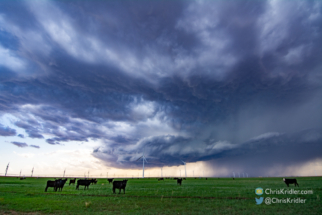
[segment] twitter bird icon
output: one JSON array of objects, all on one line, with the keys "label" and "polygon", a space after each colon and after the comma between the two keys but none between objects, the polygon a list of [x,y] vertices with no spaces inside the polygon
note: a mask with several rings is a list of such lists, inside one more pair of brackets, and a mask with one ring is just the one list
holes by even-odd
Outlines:
[{"label": "twitter bird icon", "polygon": [[255,198],[257,206],[258,205],[259,205],[263,203],[264,197],[260,197],[259,199]]},{"label": "twitter bird icon", "polygon": [[262,204],[262,203],[264,199],[264,197],[260,197],[259,199],[255,198],[256,202],[257,205]]}]

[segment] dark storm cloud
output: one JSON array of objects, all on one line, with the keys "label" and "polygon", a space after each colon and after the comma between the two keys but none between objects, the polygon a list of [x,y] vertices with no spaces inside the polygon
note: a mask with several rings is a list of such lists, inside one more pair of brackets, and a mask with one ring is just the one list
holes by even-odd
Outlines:
[{"label": "dark storm cloud", "polygon": [[13,141],[12,143],[11,141],[12,144],[17,146],[21,148],[28,147],[28,144],[20,142]]},{"label": "dark storm cloud", "polygon": [[40,126],[39,123],[33,120],[26,120],[28,121],[24,122],[19,121],[15,123],[15,125],[21,128],[25,129],[26,132],[30,138],[36,138],[43,139],[44,137],[43,135],[39,134],[39,128],[38,130],[37,126]]},{"label": "dark storm cloud", "polygon": [[[243,160],[247,152],[256,154],[262,148],[273,151],[281,145],[280,150],[285,153],[289,147],[293,154],[307,143],[299,140],[291,147],[294,135],[305,136],[304,129],[313,129],[320,135],[322,130],[321,65],[321,1],[220,1],[130,2],[102,1],[93,3],[84,1],[27,2],[15,4],[5,1],[0,8],[0,22],[3,27],[0,32],[0,55],[12,64],[0,63],[0,69],[4,69],[0,76],[0,111],[14,115],[19,120],[14,124],[23,129],[32,138],[41,138],[51,145],[72,141],[102,140],[102,146],[94,150],[93,155],[105,161],[110,165],[125,168],[138,166],[134,161],[146,149],[147,156],[153,160],[150,165],[176,165],[183,159],[191,162],[216,159],[234,160],[234,152]],[[312,146],[307,148],[307,154],[318,158],[313,149],[319,147],[315,141]],[[309,160],[309,156],[299,157],[292,159],[303,163]]]},{"label": "dark storm cloud", "polygon": [[[181,160],[185,161],[188,163],[199,161],[207,161],[211,160],[210,164],[214,164],[221,168],[226,168],[235,171],[248,172],[250,176],[267,175],[273,166],[279,167],[298,166],[304,163],[320,158],[319,152],[322,148],[321,142],[322,140],[322,132],[314,129],[308,129],[296,133],[288,134],[282,134],[273,132],[260,135],[240,144],[232,144],[226,141],[219,141],[209,144],[204,148],[198,139],[199,147],[197,147],[193,140],[180,137],[166,136],[150,138],[143,141],[135,147],[131,148],[120,148],[112,150],[96,149],[93,152],[94,156],[106,161],[108,164],[112,163],[120,168],[142,168],[142,163],[136,160],[141,157],[144,151],[148,161],[145,165],[148,167],[182,165]],[[276,168],[276,173],[283,175],[282,169]],[[232,176],[230,171],[227,176]]]},{"label": "dark storm cloud", "polygon": [[4,127],[4,126],[0,124],[0,136],[15,136],[16,134],[16,130],[9,127]]},{"label": "dark storm cloud", "polygon": [[232,172],[246,172],[250,174],[250,177],[255,176],[262,176],[285,175],[285,170],[289,167],[294,167],[298,168],[305,163],[321,158],[318,153],[322,148],[321,144],[322,138],[322,132],[314,129],[310,129],[291,134],[286,134],[256,141],[252,141],[235,150],[227,151],[211,161],[211,164],[220,167],[225,167],[231,170],[226,176],[232,176]]}]

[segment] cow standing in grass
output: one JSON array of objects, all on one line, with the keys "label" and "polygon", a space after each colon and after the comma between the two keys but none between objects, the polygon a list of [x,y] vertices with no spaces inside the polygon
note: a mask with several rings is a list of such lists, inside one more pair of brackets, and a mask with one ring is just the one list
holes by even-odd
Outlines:
[{"label": "cow standing in grass", "polygon": [[295,184],[295,188],[297,184],[299,188],[299,184],[298,184],[296,179],[289,179],[283,178],[283,180],[289,188],[289,184]]},{"label": "cow standing in grass", "polygon": [[182,183],[182,179],[177,179],[177,186],[179,183],[180,187]]},{"label": "cow standing in grass", "polygon": [[61,180],[61,179],[56,181],[55,187],[55,191],[57,191],[58,188],[58,191],[62,191],[63,188],[65,183],[66,183],[67,179],[67,178],[63,180]]},{"label": "cow standing in grass", "polygon": [[159,178],[158,181],[163,180],[164,182],[164,178]]},{"label": "cow standing in grass", "polygon": [[86,186],[88,190],[89,188],[89,186],[92,182],[92,180],[85,180],[79,179],[77,182],[77,184],[76,189],[79,190],[79,186],[84,186],[84,191],[86,188]]},{"label": "cow standing in grass", "polygon": [[76,178],[72,179],[70,179],[69,186],[72,184],[75,184],[76,180]]},{"label": "cow standing in grass", "polygon": [[56,190],[56,180],[54,181],[48,180],[47,183],[47,185],[45,189],[45,192],[47,192],[48,187],[53,187],[55,192]]},{"label": "cow standing in grass", "polygon": [[91,182],[91,184],[97,184],[97,179],[92,179]]},{"label": "cow standing in grass", "polygon": [[119,189],[119,193],[120,195],[122,188],[124,191],[124,195],[125,193],[125,188],[127,184],[127,181],[129,180],[124,180],[122,181],[114,181],[113,184],[113,192],[115,195],[115,192],[116,194],[115,189]]},{"label": "cow standing in grass", "polygon": [[114,178],[110,178],[112,179],[107,179],[109,183],[109,184],[113,182]]}]

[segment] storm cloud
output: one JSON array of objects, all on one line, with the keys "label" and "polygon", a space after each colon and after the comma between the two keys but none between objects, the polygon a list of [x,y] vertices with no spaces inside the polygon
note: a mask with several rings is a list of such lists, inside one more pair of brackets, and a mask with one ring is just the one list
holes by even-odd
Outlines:
[{"label": "storm cloud", "polygon": [[[64,145],[71,141],[86,142],[93,140],[100,140],[101,147],[93,149],[92,155],[110,166],[121,168],[138,168],[141,164],[135,161],[144,151],[151,167],[180,165],[180,158],[188,162],[206,161],[210,163],[218,161],[228,168],[237,162],[242,167],[247,166],[262,157],[265,165],[288,165],[292,163],[302,163],[322,157],[316,151],[321,151],[322,119],[322,62],[321,17],[322,3],[318,1],[139,1],[94,1],[35,1],[15,2],[5,1],[0,3],[0,64],[0,115],[8,114],[15,118],[13,125],[25,131],[29,138],[38,139],[50,145]],[[17,132],[12,128],[0,126],[0,136],[14,136]],[[253,171],[257,172],[261,165],[254,165]],[[279,154],[289,154],[281,158]]]}]

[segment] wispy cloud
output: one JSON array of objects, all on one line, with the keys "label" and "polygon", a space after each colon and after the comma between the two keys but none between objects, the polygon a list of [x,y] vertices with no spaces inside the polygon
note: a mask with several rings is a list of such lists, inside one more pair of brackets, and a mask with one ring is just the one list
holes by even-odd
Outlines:
[{"label": "wispy cloud", "polygon": [[24,136],[25,135],[21,134],[16,135],[21,138],[24,138]]},{"label": "wispy cloud", "polygon": [[12,143],[11,141],[12,144],[17,146],[21,148],[28,147],[28,144],[20,142],[13,141]]},{"label": "wispy cloud", "polygon": [[30,147],[39,149],[40,147],[36,145],[28,145],[27,143],[21,142],[11,141],[13,142],[9,142],[12,143],[14,145],[15,145],[21,148],[24,148],[29,146]]},{"label": "wispy cloud", "polygon": [[39,149],[40,147],[36,145],[29,145],[29,147],[31,147]]}]

